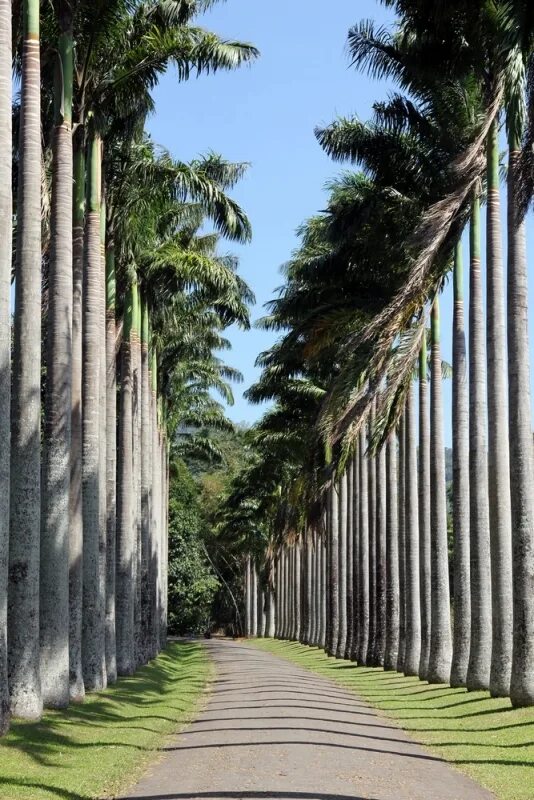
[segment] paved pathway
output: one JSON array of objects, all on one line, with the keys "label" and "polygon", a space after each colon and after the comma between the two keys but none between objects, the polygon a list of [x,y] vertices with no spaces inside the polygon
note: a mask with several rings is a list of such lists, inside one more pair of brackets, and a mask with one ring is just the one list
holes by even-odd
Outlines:
[{"label": "paved pathway", "polygon": [[246,800],[440,800],[490,800],[493,796],[410,740],[407,736],[353,695],[331,682],[283,660],[241,643],[212,640],[205,643],[217,665],[217,674],[208,704],[195,721],[167,747],[165,755],[124,800],[203,800],[232,800],[240,797]]}]

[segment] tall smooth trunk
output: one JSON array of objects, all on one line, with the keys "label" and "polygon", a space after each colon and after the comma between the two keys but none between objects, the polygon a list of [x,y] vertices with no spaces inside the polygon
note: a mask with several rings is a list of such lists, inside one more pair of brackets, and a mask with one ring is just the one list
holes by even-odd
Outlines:
[{"label": "tall smooth trunk", "polygon": [[417,476],[417,457],[413,387],[410,383],[406,399],[405,428],[406,441],[405,452],[405,581],[406,607],[406,643],[404,665],[404,674],[409,675],[418,675],[419,671],[421,651],[420,581],[419,541],[418,495]]},{"label": "tall smooth trunk", "polygon": [[386,524],[386,643],[384,661],[384,669],[389,670],[395,670],[398,662],[399,634],[399,559],[398,536],[398,453],[397,440],[395,434],[391,433],[387,441],[386,458],[386,489],[387,493],[386,502],[387,513]]},{"label": "tall smooth trunk", "polygon": [[[133,439],[132,450],[133,463],[132,468],[133,488],[134,566],[134,616],[135,638],[135,656],[137,665],[141,665],[143,658],[141,608],[142,556],[142,522],[141,469],[141,359],[141,312],[139,286],[135,284],[135,291],[137,296],[131,340],[132,376],[132,435]],[[163,505],[164,481],[164,466],[162,461],[162,469],[161,501]],[[164,538],[164,532],[162,528],[162,542]],[[162,559],[161,568],[164,568]]]},{"label": "tall smooth trunk", "polygon": [[8,654],[7,645],[7,600],[9,557],[9,532],[10,456],[11,350],[10,292],[12,249],[12,120],[12,67],[11,0],[0,0],[0,410],[0,646],[0,736],[6,732],[9,726]]},{"label": "tall smooth trunk", "polygon": [[323,651],[326,646],[327,614],[327,586],[326,571],[327,567],[326,562],[326,544],[323,536],[319,540],[320,554],[320,613],[319,622],[318,645]]},{"label": "tall smooth trunk", "polygon": [[83,431],[82,408],[83,344],[82,339],[83,315],[84,237],[85,209],[85,173],[86,169],[83,136],[83,128],[79,127],[74,137],[74,189],[73,212],[73,273],[71,419],[70,483],[69,510],[70,525],[69,544],[69,641],[70,699],[77,703],[82,702],[85,695],[82,662],[83,569],[82,448]]},{"label": "tall smooth trunk", "polygon": [[486,383],[480,252],[480,203],[477,197],[473,202],[470,236],[471,262],[470,275],[469,351],[470,373],[470,412],[469,416],[470,444],[470,538],[471,589],[471,642],[466,684],[469,690],[487,689],[489,685],[492,639],[490,536],[489,528]]},{"label": "tall smooth trunk", "polygon": [[432,593],[431,618],[431,642],[429,658],[428,681],[432,683],[449,683],[452,657],[452,640],[450,616],[450,598],[447,529],[445,459],[443,435],[443,417],[439,301],[436,296],[433,303],[431,324],[432,336],[431,365],[431,492],[431,571]]},{"label": "tall smooth trunk", "polygon": [[339,481],[339,502],[338,523],[339,527],[338,540],[338,635],[336,653],[336,658],[344,658],[346,645],[347,633],[347,521],[347,474],[345,470]]},{"label": "tall smooth trunk", "polygon": [[84,259],[83,376],[83,457],[82,468],[83,528],[83,600],[82,645],[83,676],[86,689],[99,690],[105,687],[105,604],[103,600],[101,582],[101,543],[103,538],[100,495],[101,488],[100,435],[100,398],[102,331],[101,309],[102,295],[101,230],[101,139],[95,134],[91,135],[88,150],[88,202]]},{"label": "tall smooth trunk", "polygon": [[13,368],[11,410],[11,462],[8,616],[8,675],[12,715],[35,720],[42,712],[39,641],[39,595],[41,484],[40,441],[41,347],[41,129],[39,0],[23,0],[24,30],[22,67],[15,279],[15,306],[13,340]]},{"label": "tall smooth trunk", "polygon": [[299,642],[302,622],[301,609],[301,546],[298,541],[294,549],[294,561],[295,565],[294,569],[295,573],[294,584],[294,611],[295,619],[293,639]]},{"label": "tall smooth trunk", "polygon": [[421,653],[419,665],[419,677],[425,681],[428,671],[431,629],[431,587],[430,544],[430,499],[431,495],[430,478],[430,433],[428,387],[427,340],[425,331],[419,357],[419,438],[418,471],[419,523],[419,558],[420,580],[421,634]]},{"label": "tall smooth trunk", "polygon": [[517,218],[516,187],[519,144],[511,136],[508,177],[508,355],[510,476],[512,519],[513,577],[513,653],[510,695],[514,707],[534,705],[534,481],[533,468],[529,346],[528,333],[528,283],[525,220]]},{"label": "tall smooth trunk", "polygon": [[111,233],[106,248],[106,406],[106,668],[108,683],[114,683],[117,678],[116,637],[116,540],[117,506],[116,498],[117,488],[117,439],[116,432],[117,418],[116,349],[116,315],[115,301],[116,297],[115,254],[113,237]]},{"label": "tall smooth trunk", "polygon": [[329,564],[328,577],[329,609],[327,651],[328,656],[335,656],[336,654],[339,632],[339,489],[334,478],[329,491],[330,512],[329,531]]},{"label": "tall smooth trunk", "polygon": [[[134,538],[132,498],[133,488],[132,463],[132,374],[130,336],[133,322],[134,292],[130,289],[126,302],[121,350],[120,391],[120,407],[118,433],[117,497],[116,600],[116,644],[117,670],[119,675],[132,675],[135,670],[134,653],[134,591],[133,580]],[[154,596],[155,612],[154,627],[157,628],[157,564],[158,554],[157,549],[154,555]],[[154,469],[154,487],[158,492],[158,469]],[[156,456],[153,462],[156,468],[157,462]],[[154,651],[158,649],[154,640]],[[157,431],[153,430],[156,441]],[[156,640],[156,629],[153,634]]]},{"label": "tall smooth trunk", "polygon": [[313,540],[311,531],[307,530],[304,536],[303,545],[303,560],[305,580],[305,584],[303,598],[305,600],[303,610],[303,628],[301,634],[301,642],[304,644],[312,644],[313,603]]},{"label": "tall smooth trunk", "polygon": [[157,358],[155,348],[153,344],[150,353],[151,368],[150,375],[150,464],[151,468],[150,479],[151,490],[150,495],[150,556],[149,573],[150,630],[150,654],[152,658],[156,657],[159,648],[158,641],[158,612],[157,579],[158,541],[157,503],[158,484],[157,479]]},{"label": "tall smooth trunk", "polygon": [[99,402],[99,549],[98,572],[99,610],[103,617],[103,645],[100,657],[104,685],[107,685],[107,656],[106,652],[107,640],[107,483],[107,367],[106,340],[106,254],[105,250],[106,238],[106,205],[105,188],[103,182],[103,187],[100,218],[100,263],[101,267],[100,282],[100,341],[105,344],[99,348],[100,359]]},{"label": "tall smooth trunk", "polygon": [[453,651],[450,682],[453,687],[466,686],[470,649],[471,625],[470,564],[470,532],[469,467],[469,407],[467,377],[466,343],[464,316],[462,246],[461,241],[456,246],[454,269],[453,359],[452,415],[453,459],[453,524],[454,546],[454,614]]},{"label": "tall smooth trunk", "polygon": [[398,437],[399,441],[398,456],[398,544],[399,566],[399,643],[398,650],[397,671],[403,672],[404,668],[406,645],[406,570],[405,547],[405,495],[406,481],[405,477],[406,455],[406,435],[405,414],[403,413],[400,420]]},{"label": "tall smooth trunk", "polygon": [[[377,491],[376,478],[376,458],[370,449],[367,455],[368,467],[368,544],[369,558],[369,634],[367,664],[373,666],[378,666],[376,647],[377,599],[376,582],[377,561],[376,534]],[[375,412],[375,406],[373,405],[369,422],[368,435],[370,444],[374,428]]]},{"label": "tall smooth trunk", "polygon": [[353,486],[352,490],[353,496],[352,508],[353,544],[352,556],[353,564],[352,570],[353,586],[352,592],[353,612],[352,611],[353,623],[352,644],[351,648],[350,659],[355,662],[358,660],[358,652],[360,637],[360,623],[359,604],[360,600],[359,587],[359,538],[360,516],[360,467],[359,440],[356,440],[353,461]]},{"label": "tall smooth trunk", "polygon": [[377,666],[383,666],[385,657],[386,635],[386,520],[386,448],[382,446],[376,455],[375,461],[376,467],[376,644],[375,659]]},{"label": "tall smooth trunk", "polygon": [[359,521],[358,552],[359,556],[358,577],[358,604],[359,630],[357,660],[360,665],[367,664],[369,640],[369,520],[368,487],[367,439],[365,425],[362,425],[359,440],[359,496],[360,500],[359,507],[360,512]]},{"label": "tall smooth trunk", "polygon": [[141,308],[142,323],[141,328],[141,513],[141,627],[142,631],[141,640],[142,662],[146,663],[150,657],[150,634],[151,625],[149,591],[150,583],[149,577],[150,565],[150,482],[152,469],[150,456],[151,444],[150,394],[149,361],[149,315],[147,303],[143,300]]},{"label": "tall smooth trunk", "polygon": [[354,527],[353,522],[354,488],[354,458],[352,457],[348,460],[347,471],[347,515],[346,570],[346,605],[347,631],[344,658],[351,659],[354,630],[354,622],[353,613],[354,609],[353,594],[353,587],[354,583],[353,572]]},{"label": "tall smooth trunk", "polygon": [[68,3],[61,3],[59,10],[60,33],[55,94],[55,126],[53,135],[51,229],[51,250],[49,267],[43,462],[42,467],[42,493],[40,593],[40,634],[42,695],[44,705],[55,708],[63,708],[69,705],[69,520],[71,419],[73,263],[72,231],[73,217],[73,157],[72,134],[73,46],[72,13]]},{"label": "tall smooth trunk", "polygon": [[490,539],[491,543],[492,649],[489,689],[493,697],[509,696],[511,673],[513,637],[513,609],[510,599],[513,593],[510,476],[510,461],[507,416],[506,353],[506,331],[501,226],[498,127],[495,121],[488,136],[487,215],[487,285],[488,459]]}]

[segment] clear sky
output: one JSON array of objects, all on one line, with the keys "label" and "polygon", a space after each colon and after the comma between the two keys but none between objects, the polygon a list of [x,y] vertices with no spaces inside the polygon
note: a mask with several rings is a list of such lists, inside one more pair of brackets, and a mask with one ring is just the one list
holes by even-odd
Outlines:
[{"label": "clear sky", "polygon": [[[180,85],[171,71],[163,79],[156,92],[157,109],[148,126],[155,141],[167,147],[178,159],[189,160],[212,149],[231,160],[251,162],[248,175],[232,193],[252,219],[254,241],[245,247],[229,245],[228,249],[240,254],[241,272],[258,297],[252,318],[262,317],[264,304],[283,281],[279,270],[297,244],[295,229],[304,219],[320,210],[325,202],[324,184],[342,169],[323,154],[314,137],[314,126],[330,123],[336,116],[356,113],[363,119],[370,117],[372,102],[387,95],[388,87],[352,70],[345,47],[348,28],[365,17],[386,24],[393,19],[376,0],[333,0],[326,4],[317,0],[231,0],[216,6],[201,23],[224,38],[253,42],[261,51],[260,60],[235,72],[205,76]],[[226,357],[244,373],[244,385],[235,387],[236,403],[228,412],[233,420],[252,422],[260,416],[263,408],[249,405],[241,393],[259,375],[253,364],[259,352],[268,348],[276,336],[256,329],[247,333],[231,330],[230,335],[234,350]],[[444,358],[451,360],[451,287],[446,288],[442,303]],[[450,380],[445,385],[446,442],[450,441]]]}]

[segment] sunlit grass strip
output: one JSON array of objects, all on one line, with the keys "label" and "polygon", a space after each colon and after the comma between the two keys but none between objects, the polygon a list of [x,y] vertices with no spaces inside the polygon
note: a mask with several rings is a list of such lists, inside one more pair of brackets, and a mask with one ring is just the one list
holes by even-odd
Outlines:
[{"label": "sunlit grass strip", "polygon": [[487,692],[470,692],[441,685],[430,685],[413,677],[407,678],[397,673],[364,667],[360,668],[347,661],[329,658],[320,650],[293,643],[270,640],[258,640],[253,643],[262,649],[284,658],[336,682],[352,691],[394,720],[415,739],[495,793],[500,800],[534,800],[534,708],[513,710],[508,699],[491,699]]},{"label": "sunlit grass strip", "polygon": [[67,711],[47,713],[40,723],[13,723],[10,733],[0,741],[0,799],[5,800],[49,800],[53,798],[64,800],[93,800],[97,798],[114,796],[118,791],[134,782],[169,734],[173,733],[189,720],[199,703],[212,669],[205,651],[196,643],[173,643],[156,661],[140,670],[134,677],[122,679],[113,687],[102,693],[88,696],[84,705],[70,707]]}]

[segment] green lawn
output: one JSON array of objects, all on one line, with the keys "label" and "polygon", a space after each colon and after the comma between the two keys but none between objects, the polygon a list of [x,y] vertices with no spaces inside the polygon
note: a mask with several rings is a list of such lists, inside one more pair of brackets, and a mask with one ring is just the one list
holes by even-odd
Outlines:
[{"label": "green lawn", "polygon": [[211,666],[201,645],[192,643],[173,643],[156,661],[141,670],[132,678],[122,679],[107,691],[89,696],[84,704],[61,712],[48,712],[40,723],[14,723],[8,735],[0,741],[0,799],[5,800],[49,800],[54,797],[63,800],[88,800],[112,796],[122,788],[134,783],[167,735],[176,731],[189,719],[197,707],[211,671]]},{"label": "green lawn", "polygon": [[256,640],[256,646],[333,680],[354,692],[394,720],[414,738],[494,792],[500,800],[534,800],[534,708],[512,710],[509,700],[492,700],[486,692],[467,692],[461,689],[451,689],[442,685],[432,685],[380,669],[360,668],[346,661],[328,658],[322,651],[293,643],[270,640]]}]

